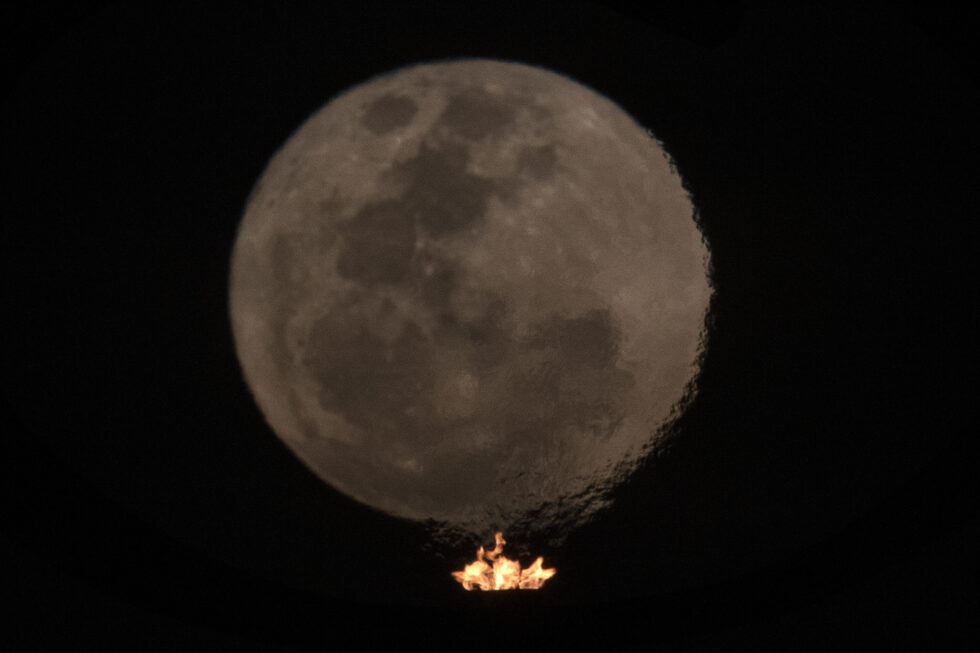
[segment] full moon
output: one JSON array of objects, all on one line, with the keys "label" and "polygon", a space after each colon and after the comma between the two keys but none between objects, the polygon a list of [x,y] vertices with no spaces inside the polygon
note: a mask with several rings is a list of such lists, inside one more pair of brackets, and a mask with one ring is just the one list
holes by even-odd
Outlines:
[{"label": "full moon", "polygon": [[235,346],[247,382],[269,425],[288,448],[324,482],[355,500],[387,513],[483,537],[494,530],[563,533],[608,503],[610,493],[657,445],[695,387],[711,290],[708,249],[698,228],[693,202],[657,139],[615,103],[564,75],[527,65],[493,60],[454,60],[410,67],[379,76],[332,99],[297,129],[270,161],[247,202],[231,257],[229,303]]}]

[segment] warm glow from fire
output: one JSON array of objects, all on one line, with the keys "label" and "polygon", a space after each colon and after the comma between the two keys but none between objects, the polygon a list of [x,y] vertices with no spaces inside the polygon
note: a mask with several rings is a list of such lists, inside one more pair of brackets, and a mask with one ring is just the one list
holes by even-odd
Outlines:
[{"label": "warm glow from fire", "polygon": [[482,546],[478,549],[477,560],[466,566],[463,571],[452,572],[453,577],[468,591],[478,587],[482,590],[539,589],[545,581],[555,575],[556,569],[542,569],[543,558],[539,557],[528,567],[522,570],[517,560],[511,560],[501,555],[505,542],[502,533],[498,532],[495,536],[496,543],[493,551],[487,553]]}]

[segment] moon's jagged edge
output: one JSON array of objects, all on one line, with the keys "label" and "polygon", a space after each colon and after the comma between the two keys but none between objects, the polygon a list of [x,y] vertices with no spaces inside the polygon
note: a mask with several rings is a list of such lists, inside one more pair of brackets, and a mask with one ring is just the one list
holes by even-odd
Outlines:
[{"label": "moon's jagged edge", "polygon": [[249,198],[234,249],[230,280],[230,312],[238,357],[257,402],[275,432],[317,476],[358,501],[402,518],[434,521],[482,536],[494,528],[518,527],[555,533],[590,516],[655,443],[696,378],[710,292],[708,248],[697,227],[693,205],[667,155],[653,137],[611,101],[559,74],[510,62],[467,60],[415,66],[376,78],[337,97],[306,121],[275,155]]}]

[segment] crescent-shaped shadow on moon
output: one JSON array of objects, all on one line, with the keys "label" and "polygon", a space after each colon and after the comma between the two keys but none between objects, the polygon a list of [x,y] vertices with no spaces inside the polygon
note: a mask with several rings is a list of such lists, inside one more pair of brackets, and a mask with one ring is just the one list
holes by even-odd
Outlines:
[{"label": "crescent-shaped shadow on moon", "polygon": [[378,77],[335,98],[306,121],[273,157],[249,199],[235,244],[230,273],[230,311],[238,357],[257,402],[277,436],[321,479],[360,502],[399,517],[436,523],[445,531],[485,536],[496,529],[544,532],[557,540],[608,502],[608,494],[657,445],[695,387],[710,296],[709,259],[690,197],[658,142],[616,104],[566,77],[522,64],[487,60],[460,60],[414,66]]}]

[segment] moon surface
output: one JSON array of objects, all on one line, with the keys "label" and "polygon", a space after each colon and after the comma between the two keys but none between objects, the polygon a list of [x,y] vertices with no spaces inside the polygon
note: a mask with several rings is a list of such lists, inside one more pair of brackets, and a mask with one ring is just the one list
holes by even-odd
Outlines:
[{"label": "moon surface", "polygon": [[490,60],[457,60],[413,66],[371,79],[333,99],[301,125],[272,158],[249,198],[234,247],[230,273],[230,314],[238,357],[255,399],[276,435],[323,481],[358,501],[393,515],[483,537],[494,530],[563,533],[609,501],[609,494],[655,446],[695,385],[710,295],[708,250],[698,228],[691,199],[659,143],[616,104],[567,77],[528,65]]}]

